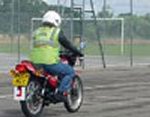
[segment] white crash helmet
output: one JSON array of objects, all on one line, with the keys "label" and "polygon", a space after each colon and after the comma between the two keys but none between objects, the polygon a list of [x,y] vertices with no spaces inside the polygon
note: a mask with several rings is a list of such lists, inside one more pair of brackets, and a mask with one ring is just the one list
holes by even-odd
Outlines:
[{"label": "white crash helmet", "polygon": [[57,27],[59,27],[61,24],[61,18],[59,14],[57,12],[50,10],[51,11],[47,11],[44,15],[42,21],[42,23],[50,23],[56,26]]}]

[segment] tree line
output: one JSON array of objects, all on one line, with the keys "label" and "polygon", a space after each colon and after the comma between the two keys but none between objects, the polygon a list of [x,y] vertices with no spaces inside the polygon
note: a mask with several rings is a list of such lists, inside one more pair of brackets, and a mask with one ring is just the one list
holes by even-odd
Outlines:
[{"label": "tree line", "polygon": [[[6,33],[7,34],[11,33],[11,28],[13,25],[13,33],[17,33],[18,27],[18,21],[20,24],[20,32],[23,33],[28,33],[30,32],[31,24],[30,22],[32,17],[41,17],[47,10],[52,9],[58,10],[58,6],[49,6],[44,2],[43,2],[40,0],[20,0],[20,4],[18,4],[18,0],[0,0],[0,33],[2,34]],[[135,38],[139,38],[150,39],[150,14],[146,14],[141,16],[136,15],[131,16],[131,14],[127,13],[125,14],[120,14],[116,17],[123,17],[125,22],[125,37],[127,38],[130,36],[131,26],[132,23],[132,29],[133,35]],[[109,21],[111,22],[99,22],[99,27],[101,34],[105,36],[106,37],[110,38],[110,37],[114,38],[117,36],[115,35],[120,35],[120,27],[121,29],[119,22]],[[85,23],[87,28],[85,28],[85,33],[87,38],[93,38],[94,30],[94,26],[92,23],[86,22]],[[105,17],[109,18],[114,17],[113,13],[108,12],[110,11],[105,11],[103,10],[97,14],[97,17]],[[63,7],[61,5],[59,9],[63,8],[64,9],[64,15],[67,17],[69,17],[71,12],[71,9],[67,7]],[[76,12],[74,13],[76,18],[77,17],[81,14]],[[78,28],[76,25],[75,30],[77,34],[78,32]]]}]

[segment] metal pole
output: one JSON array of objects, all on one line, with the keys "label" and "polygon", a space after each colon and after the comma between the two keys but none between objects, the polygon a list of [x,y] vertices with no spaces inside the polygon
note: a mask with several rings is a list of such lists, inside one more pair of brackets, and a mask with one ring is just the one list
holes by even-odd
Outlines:
[{"label": "metal pole", "polygon": [[103,0],[103,8],[104,16],[105,18],[106,8],[106,0]]},{"label": "metal pole", "polygon": [[97,20],[96,13],[95,15],[93,2],[94,1],[90,0],[90,3],[93,11],[93,15],[95,23],[96,29],[97,38],[99,47],[102,60],[103,66],[103,68],[106,68],[105,58],[104,55],[103,46],[101,42],[101,38],[98,25]]},{"label": "metal pole", "polygon": [[57,12],[60,13],[61,9],[60,11],[61,3],[60,5],[60,0],[57,0]]},{"label": "metal pole", "polygon": [[18,12],[18,27],[17,31],[18,35],[18,62],[20,62],[20,0],[18,0],[18,10],[17,8]]},{"label": "metal pole", "polygon": [[12,0],[11,9],[12,10],[11,14],[12,12],[11,17],[11,54],[13,51],[13,46],[14,32],[14,0]]},{"label": "metal pole", "polygon": [[30,36],[30,51],[33,47],[33,35],[34,25],[34,21],[32,17],[31,21],[31,25]]},{"label": "metal pole", "polygon": [[121,19],[121,55],[124,55],[124,19]]},{"label": "metal pole", "polygon": [[73,17],[74,15],[73,10],[74,0],[71,0],[71,19],[70,24],[71,22],[70,26],[70,30],[71,34],[70,36],[72,43],[73,41],[73,33],[74,29],[73,31],[74,25]]},{"label": "metal pole", "polygon": [[[106,15],[106,3],[107,5],[106,0],[103,0],[103,5],[102,14],[102,18],[104,18],[104,30],[103,35],[104,41],[106,38],[106,19],[105,21]],[[103,45],[105,51],[105,40],[104,42],[104,47]]]},{"label": "metal pole", "polygon": [[133,66],[133,25],[132,21],[133,11],[133,0],[130,0],[130,9],[131,19],[130,24],[131,22],[130,27],[130,66]]}]

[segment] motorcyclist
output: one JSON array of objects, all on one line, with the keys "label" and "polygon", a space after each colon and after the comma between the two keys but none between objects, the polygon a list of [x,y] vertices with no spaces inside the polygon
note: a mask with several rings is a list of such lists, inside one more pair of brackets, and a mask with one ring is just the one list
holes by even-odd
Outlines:
[{"label": "motorcyclist", "polygon": [[74,77],[75,73],[74,69],[70,66],[68,64],[64,64],[60,62],[59,53],[60,49],[60,45],[67,49],[68,49],[74,53],[79,56],[83,56],[83,55],[77,48],[73,46],[70,42],[65,36],[63,32],[59,27],[61,24],[61,18],[59,14],[57,12],[49,10],[44,15],[42,19],[42,26],[41,26],[37,29],[35,31],[33,35],[33,48],[30,55],[30,58],[33,63],[43,65],[41,66],[45,69],[44,70],[55,75],[57,75],[61,78],[61,82],[59,88],[58,86],[58,91],[55,96],[55,98],[59,101],[64,101],[65,97],[66,98],[64,94],[66,94],[68,91],[71,85],[72,78]]}]

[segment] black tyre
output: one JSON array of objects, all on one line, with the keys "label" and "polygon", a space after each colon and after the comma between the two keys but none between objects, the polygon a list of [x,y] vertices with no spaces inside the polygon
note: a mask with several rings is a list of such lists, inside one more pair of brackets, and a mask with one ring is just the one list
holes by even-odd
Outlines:
[{"label": "black tyre", "polygon": [[83,85],[81,80],[80,77],[76,76],[75,75],[72,85],[72,87],[67,97],[67,102],[64,103],[64,105],[68,112],[73,112],[71,113],[76,112],[77,112],[81,106],[83,101]]},{"label": "black tyre", "polygon": [[39,117],[42,112],[44,106],[43,105],[43,99],[40,95],[41,84],[37,81],[35,80],[31,80],[26,88],[26,100],[24,101],[20,101],[21,107],[21,108],[23,112],[26,117]]}]

